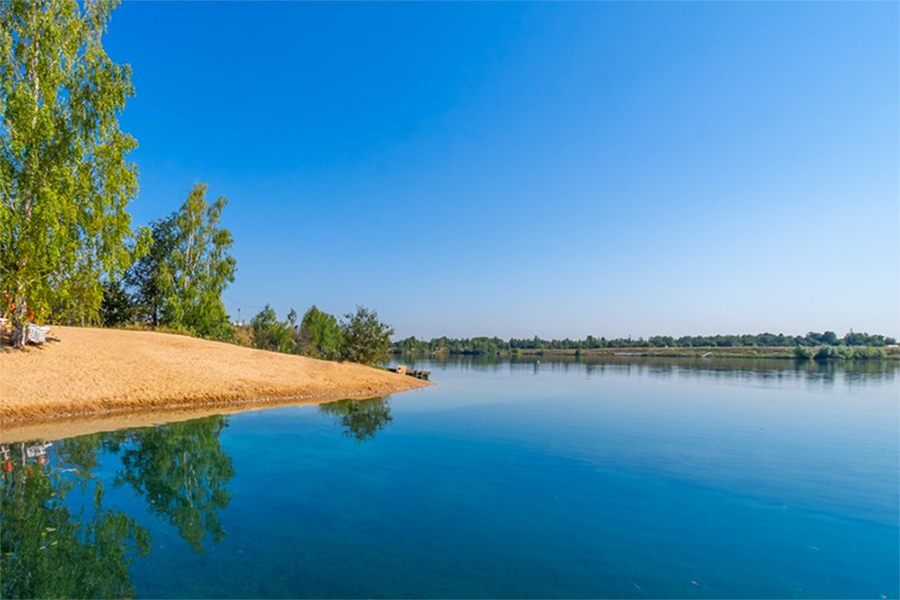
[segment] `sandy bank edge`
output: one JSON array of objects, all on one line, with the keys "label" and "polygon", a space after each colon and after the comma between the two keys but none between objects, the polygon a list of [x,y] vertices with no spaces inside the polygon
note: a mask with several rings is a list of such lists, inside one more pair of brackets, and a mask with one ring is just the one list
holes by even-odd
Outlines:
[{"label": "sandy bank edge", "polygon": [[336,363],[251,349],[223,343],[159,333],[85,328],[61,327],[53,329],[58,341],[22,351],[4,349],[0,354],[0,440],[6,441],[14,436],[39,437],[67,429],[61,423],[82,422],[78,431],[86,432],[98,426],[97,418],[125,418],[122,427],[131,426],[131,415],[141,415],[142,425],[185,418],[291,404],[316,404],[348,398],[360,399],[383,396],[432,385],[424,381],[352,363]]}]

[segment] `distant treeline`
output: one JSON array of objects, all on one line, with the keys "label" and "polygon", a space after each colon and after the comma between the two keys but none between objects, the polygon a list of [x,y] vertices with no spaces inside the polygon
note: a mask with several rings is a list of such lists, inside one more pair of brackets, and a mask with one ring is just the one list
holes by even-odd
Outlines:
[{"label": "distant treeline", "polygon": [[514,353],[520,351],[551,350],[585,350],[611,348],[701,348],[724,347],[808,347],[812,348],[824,346],[869,347],[882,347],[896,344],[896,339],[882,335],[851,332],[841,337],[829,330],[823,333],[811,332],[801,336],[768,333],[736,335],[690,336],[675,337],[669,336],[653,336],[646,339],[619,338],[609,339],[589,335],[583,340],[562,339],[544,340],[540,338],[503,340],[496,337],[455,338],[441,337],[426,341],[411,337],[393,343],[393,352],[468,354],[485,354]]}]

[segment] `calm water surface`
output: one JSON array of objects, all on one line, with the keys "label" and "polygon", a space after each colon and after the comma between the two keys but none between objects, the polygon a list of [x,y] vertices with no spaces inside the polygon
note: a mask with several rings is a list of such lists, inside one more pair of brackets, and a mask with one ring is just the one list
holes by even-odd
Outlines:
[{"label": "calm water surface", "polygon": [[412,597],[821,598],[898,598],[900,553],[900,374],[896,364],[816,365],[783,361],[499,362],[458,360],[415,364],[432,372],[436,387],[382,399],[273,409],[70,439],[7,445],[2,483],[2,597],[138,596],[156,598]]}]

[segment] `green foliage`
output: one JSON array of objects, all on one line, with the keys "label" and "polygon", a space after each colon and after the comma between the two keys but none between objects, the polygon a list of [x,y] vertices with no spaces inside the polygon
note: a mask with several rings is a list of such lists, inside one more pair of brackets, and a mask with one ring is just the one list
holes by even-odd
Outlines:
[{"label": "green foliage", "polygon": [[815,354],[815,350],[811,347],[807,346],[796,346],[794,353],[796,358],[801,359],[808,360],[813,358]]},{"label": "green foliage", "polygon": [[264,308],[252,318],[250,323],[252,342],[253,347],[260,349],[288,353],[293,353],[297,350],[292,333],[294,328],[288,323],[279,321],[273,308],[267,304]]},{"label": "green foliage", "polygon": [[230,339],[233,334],[221,297],[222,293],[229,283],[233,282],[237,262],[228,253],[234,241],[229,231],[219,226],[222,211],[227,203],[226,198],[221,197],[211,204],[205,201],[206,184],[196,184],[179,211],[172,216],[173,247],[162,275],[163,291],[165,298],[163,310],[165,323],[183,325],[198,335],[218,339]]},{"label": "green foliage", "polygon": [[863,360],[883,360],[887,358],[887,353],[884,348],[866,347],[853,348],[853,358]]},{"label": "green foliage", "polygon": [[236,262],[229,252],[233,244],[231,233],[220,226],[221,214],[228,200],[222,196],[210,205],[205,198],[206,184],[196,184],[179,210],[167,217],[152,223],[152,248],[130,270],[127,279],[133,289],[137,313],[145,322],[176,328],[184,328],[195,335],[215,339],[230,340],[235,335],[221,298],[223,291],[235,278]]},{"label": "green foliage", "polygon": [[848,333],[841,339],[833,332],[821,333],[811,332],[803,336],[766,333],[751,335],[684,336],[676,339],[670,336],[653,336],[647,339],[618,338],[614,339],[600,338],[589,335],[583,340],[558,339],[544,340],[536,336],[530,339],[512,339],[505,341],[495,338],[480,337],[457,339],[445,337],[434,338],[428,341],[410,337],[392,344],[394,352],[468,354],[479,354],[516,353],[526,350],[534,352],[544,350],[583,350],[614,348],[709,348],[713,347],[736,348],[796,347],[795,356],[805,358],[815,356],[816,348],[822,346],[853,347],[853,353],[841,349],[842,356],[858,356],[858,346],[871,346],[880,347],[895,343],[894,338],[864,333]]},{"label": "green foliage", "polygon": [[332,315],[324,312],[313,306],[306,311],[299,327],[296,326],[296,314],[292,309],[287,322],[280,321],[271,306],[267,306],[251,319],[250,326],[252,345],[257,348],[287,353],[300,353],[317,359],[334,360],[345,360],[370,365],[390,359],[393,329],[378,320],[376,312],[359,306],[355,313],[345,315],[345,320],[341,323]]},{"label": "green foliage", "polygon": [[834,346],[833,347],[836,358],[844,360],[854,358],[854,350],[848,346],[842,345]]},{"label": "green foliage", "polygon": [[821,361],[832,359],[839,358],[836,348],[832,346],[824,345],[817,348],[814,356],[814,360]]},{"label": "green foliage", "polygon": [[8,0],[0,3],[0,234],[0,291],[11,296],[16,306],[14,344],[24,344],[24,324],[29,308],[39,320],[96,322],[103,298],[102,282],[119,278],[143,244],[126,242],[133,237],[126,205],[138,190],[137,168],[125,158],[137,142],[119,129],[118,116],[134,91],[130,82],[130,67],[112,62],[100,43],[115,1],[79,3],[75,0]]},{"label": "green foliage", "polygon": [[341,356],[342,338],[341,328],[336,318],[332,315],[319,310],[314,304],[304,315],[300,327],[300,335],[299,344],[301,353],[314,358],[329,360],[339,360]]},{"label": "green foliage", "polygon": [[369,365],[389,360],[391,353],[391,342],[390,337],[394,332],[392,328],[377,319],[377,313],[359,305],[354,313],[345,314],[345,321],[341,324],[343,343],[341,350],[341,355],[344,360]]},{"label": "green foliage", "polygon": [[149,324],[157,328],[162,324],[164,307],[166,300],[163,289],[168,279],[169,259],[174,250],[175,235],[173,231],[174,221],[171,217],[152,222],[150,229],[150,242],[148,251],[139,258],[126,273],[124,281],[132,291],[133,317],[137,322]]}]

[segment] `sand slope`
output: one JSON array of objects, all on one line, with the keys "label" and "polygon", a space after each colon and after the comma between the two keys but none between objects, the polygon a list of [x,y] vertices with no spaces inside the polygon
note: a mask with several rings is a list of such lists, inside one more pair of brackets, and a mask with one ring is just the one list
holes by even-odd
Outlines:
[{"label": "sand slope", "polygon": [[282,404],[287,400],[305,401],[378,396],[425,386],[426,382],[381,370],[348,363],[336,363],[239,347],[234,345],[162,333],[86,328],[54,327],[50,336],[56,339],[39,347],[31,346],[24,351],[5,348],[0,352],[0,425],[27,421],[150,410],[197,408],[207,406]]}]

